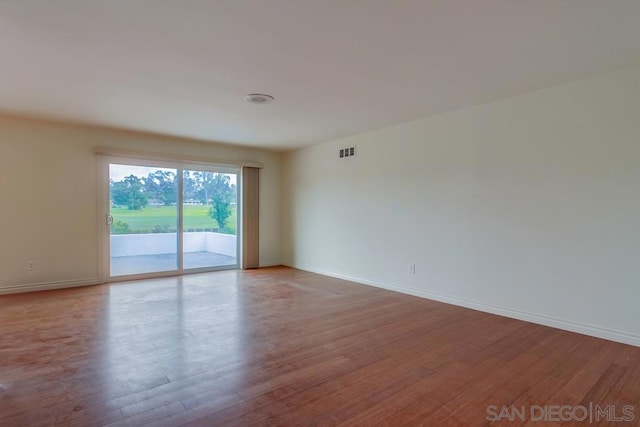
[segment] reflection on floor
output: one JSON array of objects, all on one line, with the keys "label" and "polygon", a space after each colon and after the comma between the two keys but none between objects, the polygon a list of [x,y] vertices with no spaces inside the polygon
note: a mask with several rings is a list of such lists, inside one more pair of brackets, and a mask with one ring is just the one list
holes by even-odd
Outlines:
[{"label": "reflection on floor", "polygon": [[[159,254],[155,255],[143,255],[119,257],[111,257],[111,277],[126,275],[177,270],[177,254]],[[192,252],[190,253],[185,253],[183,258],[184,262],[184,269],[188,269],[237,265],[236,258],[212,252]]]}]

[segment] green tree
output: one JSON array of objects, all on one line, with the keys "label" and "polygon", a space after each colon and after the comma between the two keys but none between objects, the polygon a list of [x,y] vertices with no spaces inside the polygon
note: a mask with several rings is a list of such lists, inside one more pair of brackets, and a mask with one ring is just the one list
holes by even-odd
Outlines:
[{"label": "green tree", "polygon": [[210,216],[215,220],[218,226],[221,231],[225,228],[227,220],[232,213],[232,203],[235,202],[235,185],[230,184],[230,175],[219,173],[204,173],[210,175],[207,180],[206,189],[206,194],[211,200]]},{"label": "green tree", "polygon": [[211,186],[214,173],[209,172],[197,171],[193,171],[191,174],[191,179],[189,185],[193,192],[193,197],[200,200],[204,205],[209,205],[210,203],[209,187]]},{"label": "green tree", "polygon": [[196,200],[198,197],[197,192],[198,194],[198,185],[196,181],[192,175],[194,173],[189,171],[185,170],[183,172],[183,192],[185,201],[190,200]]},{"label": "green tree", "polygon": [[152,195],[153,198],[167,206],[177,203],[177,185],[175,180],[176,174],[171,171],[156,170],[154,173],[150,173],[144,181],[145,190]]},{"label": "green tree", "polygon": [[130,210],[139,210],[146,206],[148,202],[148,198],[145,189],[143,180],[134,175],[130,175],[123,180],[118,182],[112,182],[110,191],[112,203],[119,206],[125,206]]}]

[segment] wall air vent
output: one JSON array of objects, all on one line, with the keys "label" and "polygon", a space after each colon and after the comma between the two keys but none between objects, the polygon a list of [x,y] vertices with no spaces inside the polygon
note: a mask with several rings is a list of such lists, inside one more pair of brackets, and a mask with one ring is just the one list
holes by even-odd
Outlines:
[{"label": "wall air vent", "polygon": [[343,158],[354,157],[356,154],[356,149],[354,145],[353,147],[343,148],[339,149],[339,158]]}]

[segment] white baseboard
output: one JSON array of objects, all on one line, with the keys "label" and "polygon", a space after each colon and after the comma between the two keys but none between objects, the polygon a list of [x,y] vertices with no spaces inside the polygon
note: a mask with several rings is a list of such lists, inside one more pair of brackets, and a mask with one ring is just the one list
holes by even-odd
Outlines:
[{"label": "white baseboard", "polygon": [[289,267],[363,284],[446,303],[502,316],[573,332],[604,339],[640,347],[640,336],[585,324],[573,322],[555,318],[477,302],[459,298],[424,291],[358,277],[334,272],[307,266],[293,266]]},{"label": "white baseboard", "polygon": [[57,289],[77,287],[95,285],[102,283],[96,278],[86,278],[82,279],[78,279],[66,281],[57,281],[28,284],[0,287],[0,295],[9,294],[28,292]]}]

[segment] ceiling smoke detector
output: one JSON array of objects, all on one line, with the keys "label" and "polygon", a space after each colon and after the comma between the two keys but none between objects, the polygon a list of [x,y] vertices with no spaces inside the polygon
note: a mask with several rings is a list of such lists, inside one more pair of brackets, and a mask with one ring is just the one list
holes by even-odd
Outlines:
[{"label": "ceiling smoke detector", "polygon": [[249,94],[244,97],[244,101],[254,104],[268,104],[274,102],[274,97],[264,94]]}]

